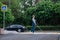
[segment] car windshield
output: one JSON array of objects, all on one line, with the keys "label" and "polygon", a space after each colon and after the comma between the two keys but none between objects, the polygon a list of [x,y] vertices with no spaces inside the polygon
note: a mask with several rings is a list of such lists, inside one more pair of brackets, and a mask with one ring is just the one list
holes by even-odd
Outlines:
[{"label": "car windshield", "polygon": [[22,27],[24,26],[20,25],[11,25],[10,28],[14,28],[19,27],[17,28]]},{"label": "car windshield", "polygon": [[17,25],[18,29],[20,27],[24,27],[21,25]]},{"label": "car windshield", "polygon": [[10,28],[16,27],[15,26],[15,25],[11,25]]}]

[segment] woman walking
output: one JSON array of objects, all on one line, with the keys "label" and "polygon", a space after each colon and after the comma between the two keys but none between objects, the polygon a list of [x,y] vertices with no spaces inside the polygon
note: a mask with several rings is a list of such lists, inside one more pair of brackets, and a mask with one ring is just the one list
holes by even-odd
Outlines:
[{"label": "woman walking", "polygon": [[32,27],[31,32],[33,32],[34,33],[36,25],[36,22],[35,15],[32,15]]}]

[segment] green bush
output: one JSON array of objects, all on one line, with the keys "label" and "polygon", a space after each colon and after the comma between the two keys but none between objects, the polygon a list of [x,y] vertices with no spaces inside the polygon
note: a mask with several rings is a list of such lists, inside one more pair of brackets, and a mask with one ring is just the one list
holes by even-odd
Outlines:
[{"label": "green bush", "polygon": [[[29,7],[26,12],[26,13],[29,19],[30,18],[31,20],[31,14],[33,14],[33,12],[36,16],[37,24],[40,25],[60,25],[60,20],[59,22],[60,18],[60,3],[58,2],[54,4],[53,2],[49,1],[40,1],[40,2],[36,4],[37,5],[33,7]],[[31,22],[30,19],[29,22]]]},{"label": "green bush", "polygon": [[[36,21],[37,21],[37,25],[60,25],[60,2],[56,2],[55,4],[54,2],[48,0],[42,0],[36,4],[35,6],[29,6],[28,8],[25,9],[25,13],[21,13],[20,7],[21,5],[17,6],[18,3],[21,3],[19,2],[17,3],[17,0],[15,1],[13,0],[12,2],[14,2],[11,7],[12,8],[12,13],[14,14],[14,17],[13,16],[8,17],[9,15],[13,15],[11,14],[11,11],[6,12],[7,17],[6,17],[7,22],[10,22],[13,21],[14,18],[15,17],[15,19],[14,21],[13,24],[31,25],[31,21],[33,21],[31,20],[31,16],[33,13],[36,15]],[[2,3],[0,3],[0,7]],[[3,19],[0,20],[1,22],[0,23],[2,22],[1,20]],[[15,6],[15,4],[17,5]],[[2,14],[0,14],[1,16]],[[1,19],[2,17],[0,17]],[[24,8],[22,9],[23,10]],[[10,18],[12,18],[10,19]],[[15,3],[16,2],[16,3]],[[26,6],[26,5],[25,5]],[[1,12],[2,13],[2,12]],[[7,14],[8,13],[8,14]],[[8,19],[8,20],[7,19]]]},{"label": "green bush", "polygon": [[[52,31],[55,30],[53,31],[57,31],[60,30],[60,26],[39,26],[35,28],[35,31],[42,31],[40,30],[45,31],[50,31],[48,30]],[[27,26],[27,28],[26,26],[27,30],[31,30],[32,26]]]}]

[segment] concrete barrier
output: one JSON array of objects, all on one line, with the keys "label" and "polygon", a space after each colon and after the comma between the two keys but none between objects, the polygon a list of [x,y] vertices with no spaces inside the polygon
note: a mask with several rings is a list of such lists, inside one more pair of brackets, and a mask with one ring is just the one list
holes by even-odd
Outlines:
[{"label": "concrete barrier", "polygon": [[0,28],[0,34],[4,34],[4,29],[2,28]]}]

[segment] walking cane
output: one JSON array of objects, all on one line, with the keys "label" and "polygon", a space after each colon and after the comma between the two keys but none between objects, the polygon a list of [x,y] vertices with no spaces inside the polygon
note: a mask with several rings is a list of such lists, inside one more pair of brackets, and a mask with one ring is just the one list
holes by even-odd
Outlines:
[{"label": "walking cane", "polygon": [[36,25],[36,27],[40,28],[38,29],[42,31],[41,27],[38,27],[38,25]]}]

